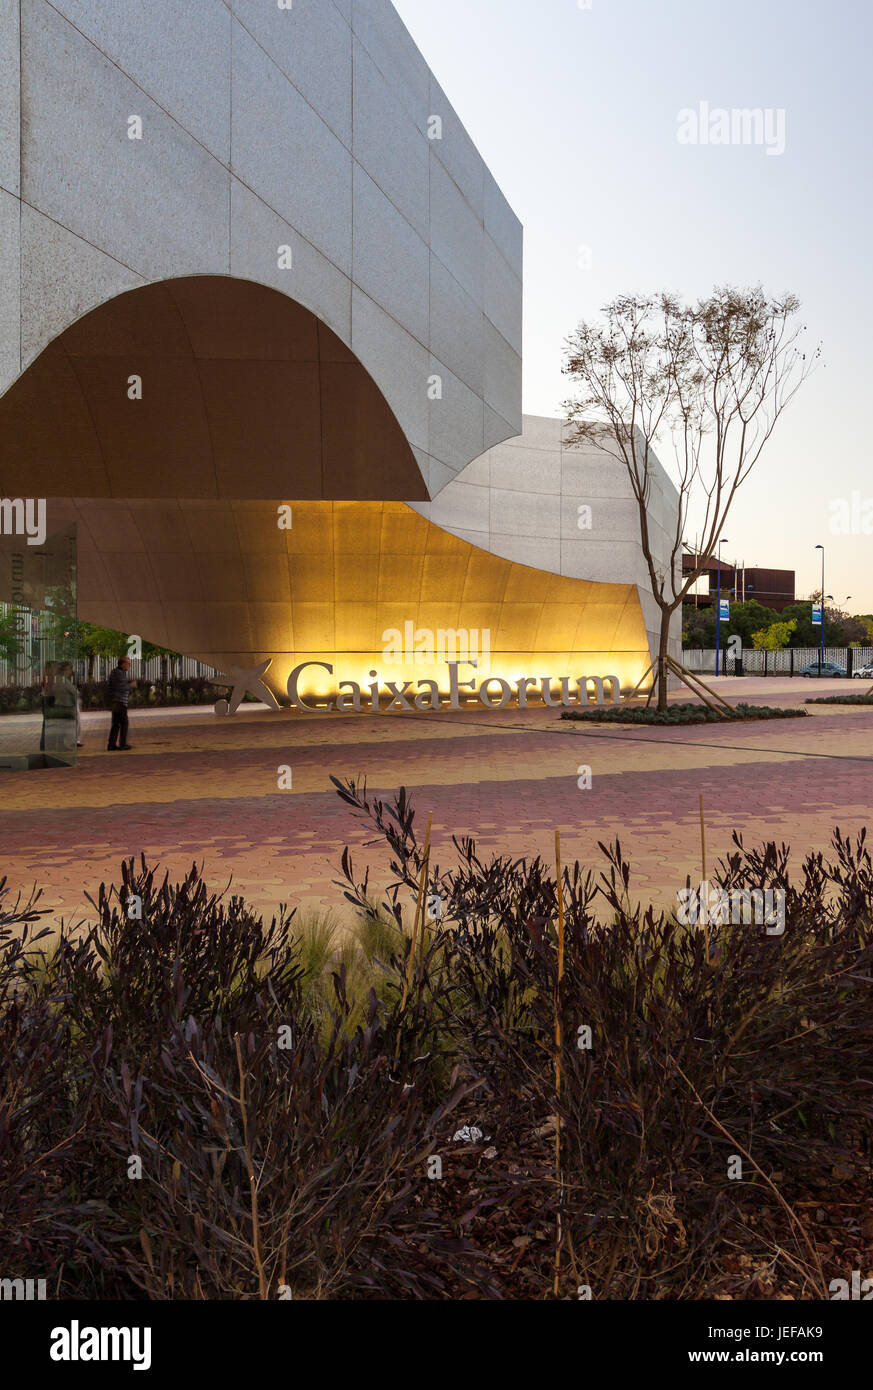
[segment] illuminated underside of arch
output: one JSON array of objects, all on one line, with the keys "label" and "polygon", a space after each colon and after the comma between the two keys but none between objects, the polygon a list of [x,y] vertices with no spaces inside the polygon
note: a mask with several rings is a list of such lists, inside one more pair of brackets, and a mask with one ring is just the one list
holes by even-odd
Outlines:
[{"label": "illuminated underside of arch", "polygon": [[[228,277],[198,276],[160,282],[129,291],[86,314],[51,343],[0,400],[4,488],[14,486],[32,496],[155,498],[388,498],[426,501],[428,492],[406,437],[372,377],[340,339],[308,310],[276,290]],[[141,381],[141,399],[130,399],[136,384]]]}]

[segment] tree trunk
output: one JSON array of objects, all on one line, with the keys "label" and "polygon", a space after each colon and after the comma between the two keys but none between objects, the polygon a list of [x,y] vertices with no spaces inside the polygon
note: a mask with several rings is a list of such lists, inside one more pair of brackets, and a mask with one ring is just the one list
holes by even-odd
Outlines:
[{"label": "tree trunk", "polygon": [[667,683],[668,675],[666,661],[668,649],[670,620],[673,615],[669,610],[661,609],[661,626],[659,642],[658,665],[658,694],[657,707],[659,711],[667,711]]}]

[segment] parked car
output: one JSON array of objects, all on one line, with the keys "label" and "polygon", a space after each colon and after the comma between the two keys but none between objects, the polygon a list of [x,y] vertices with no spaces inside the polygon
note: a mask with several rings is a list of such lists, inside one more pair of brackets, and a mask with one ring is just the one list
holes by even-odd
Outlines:
[{"label": "parked car", "polygon": [[816,677],[820,676],[836,678],[841,677],[845,678],[847,674],[846,670],[832,662],[815,661],[802,668],[799,674],[805,677]]},{"label": "parked car", "polygon": [[853,676],[859,678],[873,680],[873,663],[869,663],[853,671]]}]

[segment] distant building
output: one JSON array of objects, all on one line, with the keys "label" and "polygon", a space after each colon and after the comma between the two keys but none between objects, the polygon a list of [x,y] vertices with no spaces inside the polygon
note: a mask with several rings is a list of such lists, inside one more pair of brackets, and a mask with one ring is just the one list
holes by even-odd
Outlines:
[{"label": "distant building", "polygon": [[[722,597],[738,602],[754,599],[764,606],[779,612],[795,602],[795,571],[771,568],[735,566],[722,560],[720,573]],[[704,559],[705,568],[697,584],[688,595],[686,602],[694,602],[700,607],[708,607],[714,602],[718,589],[718,560],[711,556]],[[695,555],[686,553],[683,557],[683,572],[686,576],[699,562]]]}]

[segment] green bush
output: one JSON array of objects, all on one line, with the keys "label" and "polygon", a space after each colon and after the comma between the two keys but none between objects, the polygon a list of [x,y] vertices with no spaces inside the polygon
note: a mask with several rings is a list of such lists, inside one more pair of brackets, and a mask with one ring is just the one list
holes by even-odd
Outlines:
[{"label": "green bush", "polygon": [[806,710],[788,709],[750,705],[739,701],[731,715],[719,713],[702,703],[685,702],[670,705],[665,712],[652,707],[622,706],[573,710],[563,712],[560,717],[565,720],[630,724],[663,725],[676,725],[801,717],[806,717]]},{"label": "green bush", "polygon": [[0,714],[5,714],[41,710],[41,701],[42,691],[39,684],[27,686],[10,685],[0,686]]},{"label": "green bush", "polygon": [[[134,709],[155,706],[176,706],[186,704],[212,704],[225,686],[216,687],[208,678],[196,677],[169,682],[165,685],[159,681],[140,680],[136,688],[130,691],[129,708]],[[43,687],[38,683],[28,686],[0,686],[0,713],[42,712]],[[79,689],[83,710],[109,709],[108,689],[106,682],[81,682]]]},{"label": "green bush", "polygon": [[873,705],[873,694],[846,694],[824,697],[809,697],[804,703],[811,704],[869,705]]}]

